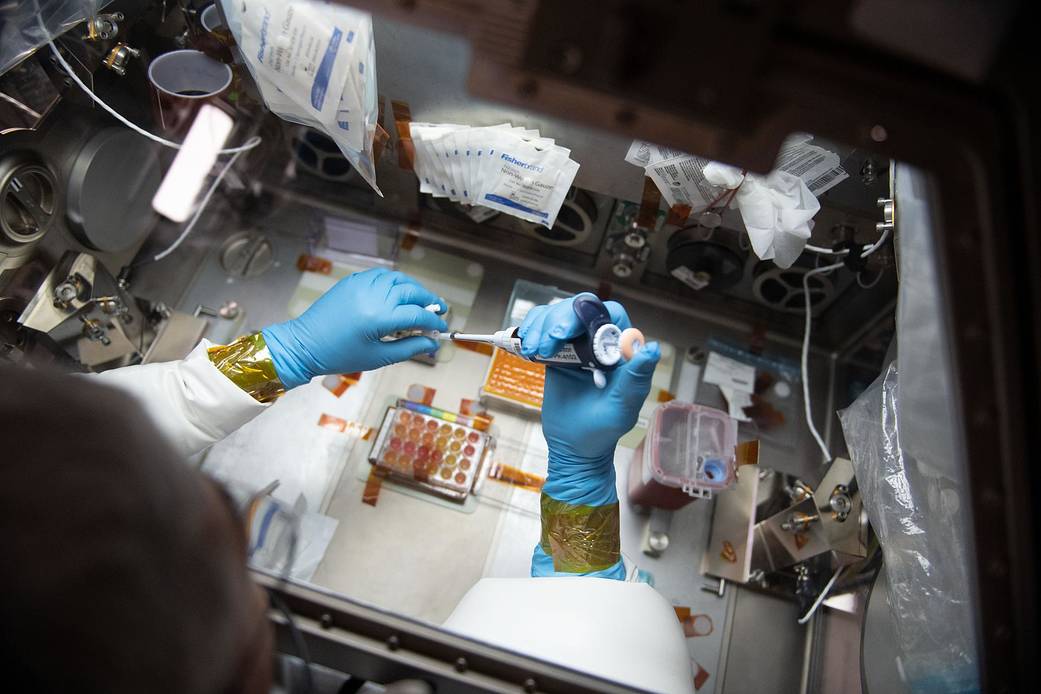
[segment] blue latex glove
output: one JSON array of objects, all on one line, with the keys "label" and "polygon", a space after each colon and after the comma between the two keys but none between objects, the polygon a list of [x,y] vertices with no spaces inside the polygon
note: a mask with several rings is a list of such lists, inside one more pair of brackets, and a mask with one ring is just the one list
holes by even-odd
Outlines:
[{"label": "blue latex glove", "polygon": [[438,303],[441,314],[448,309],[440,298],[404,273],[382,269],[373,269],[351,275],[341,280],[322,296],[298,318],[267,327],[262,331],[278,375],[287,389],[307,383],[316,376],[370,370],[405,360],[417,355],[437,351],[439,344],[437,340],[423,336],[412,336],[389,342],[381,342],[380,338],[402,330],[447,331],[444,319],[423,307]]},{"label": "blue latex glove", "polygon": [[[613,461],[617,441],[635,425],[641,408],[650,390],[653,373],[660,358],[660,346],[652,341],[638,351],[632,359],[607,374],[607,387],[596,389],[589,371],[547,367],[542,412],[542,425],[549,452],[549,469],[543,492],[555,499],[577,505],[601,506],[618,502]],[[538,306],[531,310],[519,329],[523,355],[550,356],[558,351],[567,340],[583,333],[584,328],[573,311],[572,299],[548,306]],[[552,571],[552,560],[537,546],[533,560],[533,575],[559,575]],[[614,323],[623,330],[632,326],[621,304],[608,301],[605,305]],[[592,574],[624,579],[624,569],[620,563],[609,570]]]}]

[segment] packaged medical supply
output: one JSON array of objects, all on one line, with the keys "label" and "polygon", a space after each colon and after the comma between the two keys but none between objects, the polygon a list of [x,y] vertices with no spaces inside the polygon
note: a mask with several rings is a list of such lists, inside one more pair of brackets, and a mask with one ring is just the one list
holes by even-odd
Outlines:
[{"label": "packaged medical supply", "polygon": [[774,261],[779,267],[788,268],[801,253],[810,235],[813,217],[820,208],[817,197],[848,178],[848,174],[841,166],[838,154],[810,143],[811,135],[796,133],[785,140],[778,155],[774,170],[766,176],[756,175],[669,148],[641,141],[634,141],[625,157],[627,162],[645,168],[646,175],[654,181],[669,206],[684,205],[697,212],[719,207],[737,207],[748,232],[752,247],[759,258]]},{"label": "packaged medical supply", "polygon": [[220,0],[228,21],[228,27],[240,47],[242,56],[270,110],[286,120],[318,129],[332,139],[358,172],[379,193],[375,180],[373,142],[378,114],[373,33],[370,15],[342,6],[311,0],[276,2],[272,0]]},{"label": "packaged medical supply", "polygon": [[552,139],[542,137],[538,131],[515,127],[508,123],[482,127],[412,122],[410,126],[416,155],[414,168],[420,183],[420,191],[438,197],[446,197],[457,202],[507,214],[551,228],[580,165],[570,159],[570,150],[559,146]]}]

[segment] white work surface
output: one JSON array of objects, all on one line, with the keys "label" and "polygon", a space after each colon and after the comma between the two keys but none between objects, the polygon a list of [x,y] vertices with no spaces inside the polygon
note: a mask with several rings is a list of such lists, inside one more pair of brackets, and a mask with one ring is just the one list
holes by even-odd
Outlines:
[{"label": "white work surface", "polygon": [[[484,378],[490,357],[450,346],[436,367],[410,362],[367,373],[339,399],[316,382],[292,392],[249,425],[213,448],[203,465],[213,473],[259,488],[276,478],[282,483],[273,495],[292,504],[302,495],[309,511],[318,512],[337,524],[322,559],[310,582],[357,600],[436,624],[443,622],[466,592],[482,577],[521,577],[529,575],[531,553],[539,538],[538,493],[485,479],[476,500],[463,510],[384,479],[376,507],[361,502],[372,441],[317,426],[323,412],[378,429],[387,405],[417,383],[436,388],[434,406],[457,412],[461,398],[474,399]],[[700,664],[711,676],[702,691],[714,690],[728,600],[700,589],[703,581],[698,572],[709,529],[711,502],[696,501],[673,514],[669,548],[661,558],[646,557],[639,549],[646,518],[631,511],[624,492],[633,449],[619,445],[615,460],[619,492],[622,551],[627,565],[651,573],[656,588],[671,604],[691,608],[691,613],[708,615],[714,625],[710,635],[687,639],[694,673]],[[545,444],[537,418],[494,410],[493,431],[499,442],[495,460],[545,475]]]},{"label": "white work surface", "polygon": [[[312,582],[344,595],[432,623],[442,623],[469,589],[482,577],[528,577],[531,553],[539,538],[538,493],[486,479],[470,514],[459,511],[384,480],[376,507],[361,503],[364,480],[354,472],[366,463],[372,441],[363,441],[354,447],[324,513],[338,521],[338,528]],[[634,565],[652,575],[656,589],[671,603],[710,617],[714,628],[709,635],[686,639],[694,673],[700,664],[711,676],[701,691],[714,690],[729,596],[723,598],[700,589],[704,582],[698,571],[708,536],[712,502],[696,501],[673,514],[669,548],[659,559],[643,555],[639,549],[646,517],[632,512],[626,498],[627,473],[634,450],[619,445],[615,459],[620,509],[622,551],[628,568]],[[490,358],[457,348],[450,359],[433,368],[412,362],[383,369],[364,422],[378,428],[390,395],[403,396],[410,384],[419,383],[438,389],[433,405],[455,412],[462,398],[475,398]],[[496,459],[529,471],[545,474],[545,445],[538,419],[494,410],[493,432],[500,438]]]}]

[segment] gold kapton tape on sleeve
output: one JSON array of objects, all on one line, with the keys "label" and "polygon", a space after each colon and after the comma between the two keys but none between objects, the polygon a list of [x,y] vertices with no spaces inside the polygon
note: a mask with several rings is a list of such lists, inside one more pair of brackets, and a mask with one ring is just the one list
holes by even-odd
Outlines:
[{"label": "gold kapton tape on sleeve", "polygon": [[603,506],[574,505],[556,500],[544,493],[540,499],[542,528],[541,545],[544,552],[553,558],[554,569],[559,572],[574,573],[586,573],[608,569],[620,560],[619,506],[617,502]]},{"label": "gold kapton tape on sleeve", "polygon": [[286,389],[278,376],[262,333],[258,332],[253,334],[240,337],[230,344],[211,347],[207,350],[208,357],[212,364],[237,386],[258,401],[264,403],[270,402],[282,395]]}]

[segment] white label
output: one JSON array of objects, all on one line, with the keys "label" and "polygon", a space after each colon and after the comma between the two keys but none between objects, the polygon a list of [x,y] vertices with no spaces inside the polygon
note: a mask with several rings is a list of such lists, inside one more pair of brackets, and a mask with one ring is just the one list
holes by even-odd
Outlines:
[{"label": "white label", "polygon": [[703,378],[704,382],[718,385],[722,388],[729,388],[735,391],[750,394],[754,392],[755,372],[755,367],[734,360],[715,352],[710,352],[708,358]]},{"label": "white label", "polygon": [[706,180],[703,173],[704,168],[709,162],[705,159],[688,155],[683,155],[651,164],[646,168],[646,173],[655,183],[670,207],[680,203],[695,209],[702,208],[719,200],[726,193],[725,189],[713,185]]},{"label": "white label", "polygon": [[655,164],[662,160],[685,156],[684,152],[670,148],[653,144],[648,142],[638,140],[634,140],[631,145],[625,157],[625,161],[633,165],[645,167]]},{"label": "white label", "polygon": [[815,179],[806,182],[807,186],[811,192],[818,196],[826,192],[843,181],[849,178],[848,173],[840,166],[826,172]]},{"label": "white label", "polygon": [[685,266],[678,266],[671,271],[671,275],[688,286],[695,290],[699,290],[703,289],[709,285],[710,280],[702,276]]},{"label": "white label", "polygon": [[582,361],[571,344],[565,344],[558,352],[548,359],[539,357],[539,362],[550,363],[582,364]]},{"label": "white label", "polygon": [[809,144],[804,140],[798,138],[786,142],[779,152],[775,168],[800,178],[814,195],[818,196],[849,177],[840,164],[840,159],[838,155],[818,146]]}]

